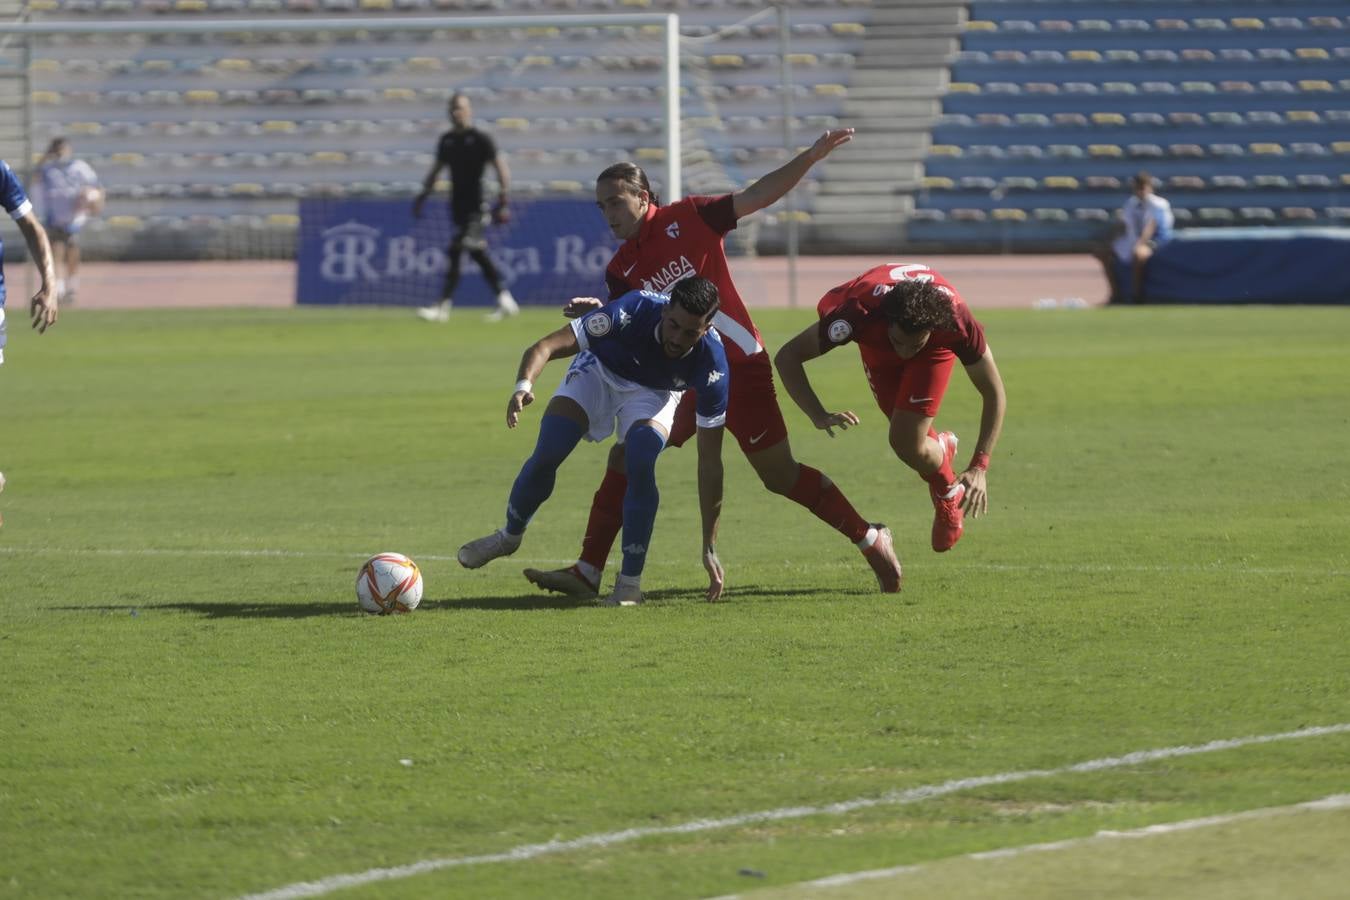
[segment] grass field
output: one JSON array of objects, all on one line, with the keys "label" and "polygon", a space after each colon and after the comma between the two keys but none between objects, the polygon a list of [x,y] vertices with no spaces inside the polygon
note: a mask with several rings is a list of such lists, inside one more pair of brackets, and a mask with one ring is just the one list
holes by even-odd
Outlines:
[{"label": "grass field", "polygon": [[[1230,897],[1233,885],[1276,884],[1278,897],[1323,897],[1344,889],[1350,812],[1292,813],[1211,830],[1020,856],[998,877],[970,854],[1311,801],[1350,790],[1350,352],[1350,309],[1146,308],[981,314],[1009,389],[1009,418],[990,472],[991,509],[946,556],[927,550],[931,511],[923,484],[892,458],[853,351],[834,352],[808,369],[828,406],[857,410],[864,425],[832,440],[786,409],[798,456],[831,474],[867,516],[891,525],[907,571],[903,594],[882,597],[854,549],[787,501],[766,494],[728,441],[728,494],[720,547],[730,583],[728,603],[703,603],[692,451],[671,452],[659,465],[663,494],[643,608],[607,609],[534,595],[519,569],[573,559],[605,450],[580,447],[515,557],[466,573],[452,559],[458,545],[501,524],[508,485],[533,443],[540,405],[511,433],[502,418],[521,350],[560,319],[542,310],[496,326],[469,312],[436,329],[401,313],[353,310],[71,312],[41,339],[24,332],[16,309],[0,383],[0,513],[0,897],[230,897],[384,867],[440,862],[352,888],[321,882],[342,897],[695,898],[766,889],[765,897],[806,895],[785,886],[838,873],[920,864],[923,878],[852,885],[848,897],[984,897],[994,876],[1007,896],[1119,896]],[[384,549],[409,553],[423,566],[427,599],[414,615],[378,619],[357,613],[351,582],[362,559]],[[959,373],[938,423],[974,442],[978,398]],[[757,317],[772,348],[810,321],[810,311],[772,310]],[[1318,729],[1287,739],[1206,747],[1211,742]],[[555,362],[538,389],[546,397],[565,367]],[[1125,754],[1168,747],[1196,752],[1133,758]]]}]

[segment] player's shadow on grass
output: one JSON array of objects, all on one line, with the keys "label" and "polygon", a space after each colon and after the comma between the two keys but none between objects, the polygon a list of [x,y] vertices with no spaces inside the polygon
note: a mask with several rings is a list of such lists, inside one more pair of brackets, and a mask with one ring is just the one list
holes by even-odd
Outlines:
[{"label": "player's shadow on grass", "polygon": [[[556,594],[531,593],[511,596],[477,596],[424,600],[421,608],[497,610],[584,609],[598,607],[599,599],[578,599]],[[870,592],[815,588],[781,588],[758,585],[742,585],[729,588],[723,594],[722,602],[739,599],[759,601],[793,597],[812,597],[824,599],[835,596],[851,596]],[[705,592],[701,589],[658,589],[643,592],[648,602],[704,602]]]}]

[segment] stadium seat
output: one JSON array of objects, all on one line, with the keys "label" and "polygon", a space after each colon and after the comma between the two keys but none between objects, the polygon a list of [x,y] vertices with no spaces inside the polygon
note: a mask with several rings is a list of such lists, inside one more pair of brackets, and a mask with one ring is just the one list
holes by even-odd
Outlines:
[{"label": "stadium seat", "polygon": [[1120,179],[1114,176],[1106,175],[1088,175],[1084,180],[1085,186],[1090,190],[1105,190],[1116,191],[1122,189],[1122,183]]},{"label": "stadium seat", "polygon": [[1241,207],[1238,211],[1239,218],[1243,221],[1249,223],[1253,222],[1270,223],[1276,221],[1278,217],[1276,213],[1273,209],[1266,207]]},{"label": "stadium seat", "polygon": [[1089,120],[1085,114],[1077,112],[1055,112],[1052,117],[1052,121],[1055,126],[1084,127],[1089,124]]},{"label": "stadium seat", "polygon": [[1024,222],[1028,219],[1028,215],[1025,210],[1018,208],[998,207],[990,211],[990,216],[993,220],[1001,222]]},{"label": "stadium seat", "polygon": [[1205,120],[1199,113],[1187,110],[1169,112],[1167,117],[1169,122],[1175,126],[1193,126],[1197,127],[1205,125]]},{"label": "stadium seat", "polygon": [[1303,222],[1316,221],[1318,216],[1315,210],[1309,207],[1293,207],[1287,206],[1280,209],[1280,214],[1283,219],[1292,221]]},{"label": "stadium seat", "polygon": [[1073,214],[1074,219],[1084,222],[1092,222],[1105,223],[1111,221],[1113,215],[1110,211],[1100,208],[1089,207],[1074,209]]},{"label": "stadium seat", "polygon": [[1150,48],[1142,50],[1142,55],[1143,61],[1150,63],[1167,64],[1178,62],[1178,54],[1173,50],[1165,48]]},{"label": "stadium seat", "polygon": [[1321,124],[1322,118],[1318,112],[1311,110],[1289,110],[1284,115],[1285,121],[1294,124]]},{"label": "stadium seat", "polygon": [[1024,176],[1004,176],[999,183],[999,188],[1006,192],[1022,190],[1029,191],[1036,190],[1039,184],[1035,178]]},{"label": "stadium seat", "polygon": [[1219,174],[1211,177],[1210,184],[1215,188],[1233,190],[1245,190],[1249,186],[1247,181],[1242,175],[1228,174]]},{"label": "stadium seat", "polygon": [[922,179],[921,184],[922,190],[951,190],[955,188],[955,183],[952,178],[944,176],[932,176],[926,175]]},{"label": "stadium seat", "polygon": [[1210,124],[1225,126],[1241,127],[1244,123],[1244,119],[1242,115],[1238,113],[1230,111],[1212,111],[1205,114]]},{"label": "stadium seat", "polygon": [[1032,215],[1037,221],[1048,222],[1067,222],[1070,218],[1068,211],[1060,208],[1047,208],[1043,207],[1032,209]]},{"label": "stadium seat", "polygon": [[1242,157],[1246,155],[1245,149],[1240,145],[1233,143],[1213,143],[1208,146],[1209,154],[1217,157],[1230,158]]},{"label": "stadium seat", "polygon": [[1164,156],[1165,152],[1161,146],[1153,143],[1135,143],[1127,145],[1127,153],[1130,157],[1137,158],[1160,158]]},{"label": "stadium seat", "polygon": [[1167,149],[1170,156],[1177,158],[1203,158],[1206,154],[1204,148],[1197,144],[1189,143],[1170,144]]},{"label": "stadium seat", "polygon": [[983,222],[987,220],[988,216],[985,210],[976,208],[958,208],[950,211],[948,216],[951,220],[963,222]]},{"label": "stadium seat", "polygon": [[1101,143],[1095,143],[1088,146],[1088,152],[1090,156],[1099,158],[1124,157],[1124,149],[1115,144]]},{"label": "stadium seat", "polygon": [[1042,183],[1047,189],[1056,190],[1077,190],[1080,186],[1079,180],[1074,176],[1048,176],[1044,178]]},{"label": "stadium seat", "polygon": [[1278,143],[1270,142],[1256,142],[1249,144],[1248,149],[1251,154],[1259,156],[1283,156],[1286,152],[1284,147]]},{"label": "stadium seat", "polygon": [[[1295,176],[1296,185],[1301,188],[1324,190],[1333,189],[1334,183],[1328,175],[1317,173],[1308,173]],[[1265,178],[1284,178],[1284,176],[1257,176],[1258,179]],[[1287,178],[1284,185],[1273,185],[1281,187],[1287,186]]]},{"label": "stadium seat", "polygon": [[1173,175],[1167,178],[1167,186],[1169,190],[1178,191],[1200,191],[1205,190],[1206,186],[1204,179],[1202,177],[1193,175]]},{"label": "stadium seat", "polygon": [[1247,123],[1256,125],[1279,126],[1283,125],[1284,121],[1283,116],[1278,112],[1258,110],[1255,110],[1246,112],[1245,117]]},{"label": "stadium seat", "polygon": [[958,182],[960,189],[964,190],[981,191],[992,191],[996,189],[997,183],[991,176],[963,176]]},{"label": "stadium seat", "polygon": [[[1078,159],[1084,156],[1086,151],[1081,147],[1075,144],[1052,144],[1047,148],[1051,156],[1058,159]],[[1104,156],[1110,156],[1110,153],[1105,153]]]},{"label": "stadium seat", "polygon": [[913,210],[910,214],[909,219],[914,222],[942,222],[946,220],[947,216],[944,210],[920,207]]},{"label": "stadium seat", "polygon": [[1227,208],[1213,207],[1202,207],[1195,211],[1198,218],[1202,221],[1211,224],[1225,224],[1233,222],[1236,217],[1233,211]]}]

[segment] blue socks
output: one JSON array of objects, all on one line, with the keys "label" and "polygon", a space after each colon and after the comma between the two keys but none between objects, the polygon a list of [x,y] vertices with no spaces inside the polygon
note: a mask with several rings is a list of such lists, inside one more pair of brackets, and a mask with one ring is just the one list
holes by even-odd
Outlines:
[{"label": "blue socks", "polygon": [[506,520],[506,533],[520,536],[537,510],[550,497],[555,485],[556,471],[581,439],[586,427],[559,415],[546,414],[542,417],[534,454],[524,463],[514,483],[509,497]]},{"label": "blue socks", "polygon": [[655,461],[666,443],[659,432],[647,425],[634,426],[627,434],[625,445],[628,482],[623,504],[622,563],[621,574],[628,576],[638,576],[642,573],[659,503],[659,494],[655,474]]}]

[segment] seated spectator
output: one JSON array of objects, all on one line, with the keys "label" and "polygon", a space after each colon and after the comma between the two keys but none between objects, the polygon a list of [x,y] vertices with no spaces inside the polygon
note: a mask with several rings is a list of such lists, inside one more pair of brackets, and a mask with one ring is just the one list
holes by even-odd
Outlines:
[{"label": "seated spectator", "polygon": [[1146,264],[1156,248],[1170,240],[1173,232],[1174,217],[1169,201],[1154,193],[1152,176],[1142,171],[1131,178],[1132,194],[1123,205],[1120,215],[1124,230],[1109,244],[1098,249],[1093,255],[1102,263],[1111,291],[1110,302],[1120,302],[1125,298],[1119,282],[1117,262],[1131,270],[1130,299],[1136,304],[1144,301],[1144,281]]}]

